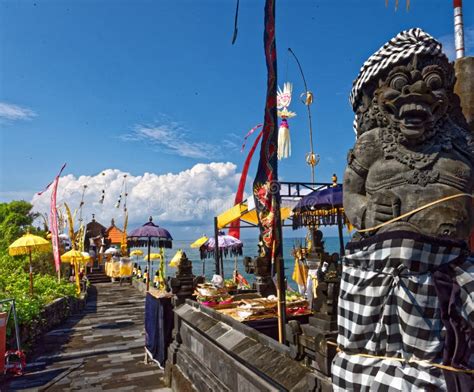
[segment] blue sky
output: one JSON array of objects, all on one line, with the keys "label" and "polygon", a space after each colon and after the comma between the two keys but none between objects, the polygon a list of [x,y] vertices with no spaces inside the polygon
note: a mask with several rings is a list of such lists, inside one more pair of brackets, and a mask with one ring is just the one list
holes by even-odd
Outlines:
[{"label": "blue sky", "polygon": [[[218,212],[222,201],[233,194],[245,155],[240,152],[243,136],[253,126],[262,121],[265,95],[266,72],[262,42],[264,0],[241,0],[238,37],[235,45],[231,46],[235,1],[222,0],[182,1],[131,0],[127,1],[34,1],[2,0],[0,4],[0,201],[22,198],[29,200],[49,182],[65,161],[68,165],[65,171],[74,190],[66,194],[78,201],[77,183],[94,182],[104,170],[116,170],[115,195],[110,192],[110,206],[116,199],[122,173],[128,173],[139,184],[146,172],[156,175],[160,187],[174,187],[167,179],[178,179],[174,194],[184,204],[192,201],[194,187],[202,198],[209,198],[210,209]],[[403,29],[419,26],[445,43],[447,51],[452,54],[452,0],[412,0],[409,12],[405,12],[405,2],[401,0],[398,12],[394,10],[395,0],[390,0],[388,9],[384,0],[334,2],[329,0],[277,1],[277,42],[280,85],[287,80],[294,83],[294,97],[291,109],[298,114],[290,123],[293,155],[280,163],[280,175],[284,180],[309,181],[310,173],[303,159],[308,148],[308,124],[304,106],[295,98],[304,91],[295,61],[286,54],[290,46],[298,56],[315,99],[313,107],[315,148],[322,158],[316,172],[316,180],[329,181],[333,171],[342,179],[347,151],[353,144],[352,113],[348,100],[351,84],[363,62],[386,41]],[[157,213],[161,220],[175,227],[179,237],[189,237],[209,229],[210,219],[185,213],[182,219],[175,217],[176,206],[167,211],[165,205]],[[465,1],[464,8],[468,54],[472,54],[474,39],[474,2]],[[92,186],[86,196],[87,214],[100,214],[91,202],[100,198]],[[137,207],[136,223],[149,212]],[[161,189],[145,187],[142,192],[159,193]],[[221,163],[219,167],[209,167],[210,162]],[[104,216],[107,221],[114,212],[108,211]],[[196,164],[205,164],[191,173]],[[235,164],[234,168],[225,165],[226,161]],[[249,174],[255,173],[256,160]],[[199,170],[207,174],[199,179]],[[173,205],[173,191],[168,197]]]}]

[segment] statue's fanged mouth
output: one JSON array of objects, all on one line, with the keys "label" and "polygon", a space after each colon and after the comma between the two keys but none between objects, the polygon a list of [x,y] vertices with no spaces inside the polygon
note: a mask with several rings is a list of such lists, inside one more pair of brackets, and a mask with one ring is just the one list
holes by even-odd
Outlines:
[{"label": "statue's fanged mouth", "polygon": [[400,107],[398,116],[401,120],[403,125],[407,128],[419,128],[423,126],[427,120],[431,118],[432,114],[431,109],[427,105],[416,103],[411,103],[409,104],[405,104]]}]

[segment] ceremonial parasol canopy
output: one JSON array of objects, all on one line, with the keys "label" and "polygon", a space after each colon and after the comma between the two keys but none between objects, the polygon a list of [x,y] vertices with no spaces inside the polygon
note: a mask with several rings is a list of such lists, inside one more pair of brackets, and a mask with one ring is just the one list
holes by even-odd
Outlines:
[{"label": "ceremonial parasol canopy", "polygon": [[139,249],[137,249],[133,250],[130,254],[130,256],[141,256],[145,253],[143,251]]},{"label": "ceremonial parasol canopy", "polygon": [[[147,277],[146,286],[146,290],[149,291],[149,277],[151,269],[150,261],[151,251],[151,246],[159,248],[172,248],[172,236],[167,230],[154,224],[151,216],[148,222],[136,229],[130,232],[127,238],[129,248],[134,247],[140,247],[147,246],[148,250],[146,259],[148,262],[148,269],[149,273]],[[163,265],[160,265],[160,272],[163,268]],[[164,263],[163,258],[160,263]]]},{"label": "ceremonial parasol canopy", "polygon": [[190,245],[191,248],[199,248],[209,240],[210,239],[206,236],[203,236],[199,238]]},{"label": "ceremonial parasol canopy", "polygon": [[85,252],[83,252],[73,249],[61,255],[61,260],[62,262],[71,263],[83,261],[90,259],[90,256]]},{"label": "ceremonial parasol canopy", "polygon": [[[225,250],[232,251],[240,252],[241,255],[241,250],[243,246],[242,241],[230,235],[227,235],[222,232],[220,232],[218,236],[218,248],[225,251]],[[210,251],[214,251],[215,247],[215,238],[209,238],[205,245],[206,249]]]},{"label": "ceremonial parasol canopy", "polygon": [[[216,271],[223,275],[224,274],[223,267],[223,256],[228,256],[229,254],[233,256],[237,259],[237,256],[242,255],[242,251],[243,245],[242,241],[230,235],[227,235],[223,232],[219,232],[218,237],[218,248],[221,255],[220,257],[221,263],[220,267],[216,266]],[[207,257],[212,257],[215,253],[215,238],[209,238],[209,240],[200,248],[201,252],[201,259],[205,259]],[[203,276],[204,274],[204,264],[203,266]]]},{"label": "ceremonial parasol canopy", "polygon": [[179,249],[170,261],[169,264],[170,267],[177,267],[183,255],[183,253],[182,249]]},{"label": "ceremonial parasol canopy", "polygon": [[85,262],[89,260],[90,258],[89,254],[87,252],[83,252],[73,249],[61,255],[61,261],[64,262],[69,262],[73,264],[74,265],[76,281],[76,287],[77,293],[80,293],[81,288],[80,290],[79,270],[78,266],[80,262]]},{"label": "ceremonial parasol canopy", "polygon": [[157,253],[151,253],[143,258],[145,259],[143,260],[148,261],[148,258],[150,258],[150,260],[155,260],[160,259],[161,261],[162,257],[161,254]]},{"label": "ceremonial parasol canopy", "polygon": [[51,248],[50,242],[43,238],[39,236],[34,235],[27,233],[21,237],[13,242],[9,247],[9,254],[12,256],[29,254],[34,251],[45,252],[49,251]]},{"label": "ceremonial parasol canopy", "polygon": [[342,207],[343,201],[343,194],[342,185],[338,185],[321,190],[317,190],[312,192],[301,199],[297,204],[293,210],[295,212],[302,212],[310,210],[314,210],[322,208],[327,208]]},{"label": "ceremonial parasol canopy", "polygon": [[154,224],[151,216],[148,222],[136,229],[130,232],[127,237],[128,241],[129,247],[140,247],[148,245],[148,239],[150,240],[150,244],[155,247],[162,248],[172,248],[172,237],[168,230],[164,228]]},{"label": "ceremonial parasol canopy", "polygon": [[104,253],[105,254],[115,254],[119,253],[119,250],[117,248],[111,247],[112,248],[108,248]]},{"label": "ceremonial parasol canopy", "polygon": [[304,226],[315,226],[334,225],[338,224],[338,215],[340,215],[344,221],[343,206],[343,192],[342,185],[337,185],[321,190],[316,190],[302,198],[298,203],[293,210],[293,230]]},{"label": "ceremonial parasol canopy", "polygon": [[48,252],[51,248],[50,242],[43,238],[35,235],[33,235],[28,232],[18,239],[13,242],[9,247],[9,253],[11,256],[24,255],[29,254],[29,264],[30,286],[30,295],[34,294],[33,293],[33,276],[32,257],[31,255],[33,251],[42,252]]}]

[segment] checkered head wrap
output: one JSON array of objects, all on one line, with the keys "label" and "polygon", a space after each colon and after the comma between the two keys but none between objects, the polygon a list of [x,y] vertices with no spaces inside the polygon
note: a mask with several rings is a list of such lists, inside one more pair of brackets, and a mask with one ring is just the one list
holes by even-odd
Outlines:
[{"label": "checkered head wrap", "polygon": [[350,101],[354,111],[357,105],[363,87],[375,78],[379,77],[380,73],[398,64],[416,54],[430,55],[433,56],[446,57],[442,50],[442,45],[430,35],[419,28],[413,28],[400,33],[385,44],[376,52],[366,60],[353,84],[350,96]]}]

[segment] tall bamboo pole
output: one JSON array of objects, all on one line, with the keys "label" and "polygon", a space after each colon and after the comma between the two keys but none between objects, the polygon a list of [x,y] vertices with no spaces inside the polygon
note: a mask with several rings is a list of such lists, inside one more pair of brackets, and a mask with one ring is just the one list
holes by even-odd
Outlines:
[{"label": "tall bamboo pole", "polygon": [[148,253],[147,268],[148,270],[146,282],[146,290],[148,293],[149,289],[150,283],[151,263],[150,261],[151,245],[151,237],[148,237]]},{"label": "tall bamboo pole", "polygon": [[215,257],[216,273],[217,275],[221,275],[221,267],[219,257],[218,234],[219,236],[218,229],[218,221],[217,217],[214,217],[214,227],[215,247]]}]

